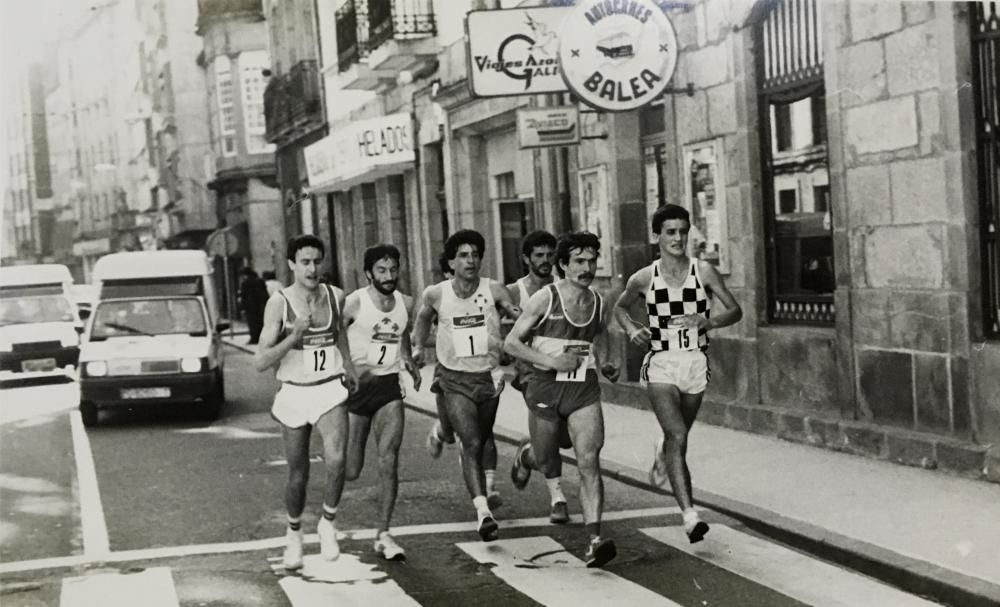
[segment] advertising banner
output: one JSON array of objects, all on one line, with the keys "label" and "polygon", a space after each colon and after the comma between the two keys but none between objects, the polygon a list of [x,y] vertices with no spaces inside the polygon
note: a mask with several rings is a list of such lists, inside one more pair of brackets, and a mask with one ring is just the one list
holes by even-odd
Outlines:
[{"label": "advertising banner", "polygon": [[519,110],[517,117],[519,148],[523,149],[543,147],[577,145],[580,141],[579,110],[574,106],[555,107]]},{"label": "advertising banner", "polygon": [[412,131],[412,120],[410,114],[403,112],[370,119],[355,121],[333,130],[330,135],[304,149],[310,191],[333,188],[354,178],[360,177],[376,169],[397,168],[401,170],[415,161]]}]

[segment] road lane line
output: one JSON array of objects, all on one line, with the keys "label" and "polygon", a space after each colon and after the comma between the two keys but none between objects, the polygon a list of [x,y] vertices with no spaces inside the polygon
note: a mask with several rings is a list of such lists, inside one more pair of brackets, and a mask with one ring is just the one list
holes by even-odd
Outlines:
[{"label": "road lane line", "polygon": [[101,500],[94,461],[88,437],[79,411],[70,411],[70,417],[75,461],[77,466],[78,485],[84,556],[93,560],[100,560],[110,553],[109,540],[105,517]]},{"label": "road lane line", "polygon": [[[111,552],[100,558],[91,558],[86,555],[0,563],[0,574],[48,569],[97,563],[114,563],[205,555],[260,551],[285,547],[285,536],[248,541],[153,548]],[[414,525],[391,528],[394,537],[431,534],[474,532],[476,525],[474,521]],[[678,514],[680,510],[676,507],[664,507],[605,512],[601,518],[604,522]],[[545,527],[551,525],[547,517],[499,521],[501,530],[518,528]],[[338,537],[347,540],[369,541],[376,538],[378,529],[361,529],[357,530],[339,530]],[[305,536],[305,544],[319,543],[316,534],[309,534]]]},{"label": "road lane line", "polygon": [[135,573],[109,573],[69,578],[65,578],[62,583],[59,607],[131,607],[140,603],[145,607],[180,607],[170,568],[158,567]]},{"label": "road lane line", "polygon": [[676,603],[640,585],[603,570],[586,568],[582,561],[566,551],[563,546],[548,536],[539,536],[490,542],[460,543],[456,545],[480,563],[492,566],[490,572],[515,589],[539,603],[552,607],[604,606],[639,605],[654,607],[680,607]]},{"label": "road lane line", "polygon": [[[419,603],[411,597],[389,576],[388,572],[378,570],[374,564],[362,563],[359,556],[344,553],[335,561],[327,561],[318,555],[309,555],[303,558],[303,568],[299,575],[287,575],[278,582],[293,607],[328,607],[332,605],[339,607],[366,607],[374,605],[409,607],[419,607]],[[284,573],[283,568],[274,570],[280,574]]]},{"label": "road lane line", "polygon": [[682,527],[674,526],[640,529],[643,533],[660,542],[815,607],[844,607],[860,605],[877,605],[881,607],[929,607],[937,604],[907,593],[857,573],[826,563],[773,542],[738,531],[722,524],[712,524],[711,531],[704,541],[697,544],[689,544]]}]

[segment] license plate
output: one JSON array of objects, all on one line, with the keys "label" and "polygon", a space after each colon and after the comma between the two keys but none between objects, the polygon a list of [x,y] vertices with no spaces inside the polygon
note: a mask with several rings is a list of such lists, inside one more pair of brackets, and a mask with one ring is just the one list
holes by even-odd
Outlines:
[{"label": "license plate", "polygon": [[22,361],[22,371],[27,372],[41,372],[54,370],[56,366],[56,362],[55,358],[46,358],[42,359],[35,359]]},{"label": "license plate", "polygon": [[121,389],[121,397],[124,399],[137,399],[160,398],[167,398],[171,396],[171,391],[169,387],[156,387],[152,388],[143,388]]}]

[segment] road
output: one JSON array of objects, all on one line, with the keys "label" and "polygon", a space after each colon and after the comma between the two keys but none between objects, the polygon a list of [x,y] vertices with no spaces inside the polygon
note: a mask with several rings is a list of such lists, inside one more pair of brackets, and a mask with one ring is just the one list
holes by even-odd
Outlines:
[{"label": "road", "polygon": [[[376,474],[372,467],[347,487],[338,514],[338,528],[345,531],[340,561],[322,562],[314,537],[308,539],[306,568],[294,576],[279,568],[284,518],[281,498],[285,471],[279,433],[267,410],[277,384],[252,371],[248,355],[231,349],[227,358],[227,403],[218,422],[201,422],[191,408],[103,413],[100,426],[85,430],[73,410],[78,397],[74,384],[5,390],[0,397],[0,602],[4,607],[108,605],[190,606],[439,605],[683,605],[687,606],[930,605],[927,601],[776,543],[715,512],[704,513],[713,530],[702,544],[688,545],[676,506],[665,496],[607,480],[604,535],[616,538],[620,555],[603,571],[582,568],[584,547],[575,468],[563,472],[573,520],[567,527],[547,524],[545,486],[536,477],[523,493],[512,489],[506,473],[515,448],[500,442],[501,540],[488,544],[479,543],[454,448],[435,461],[423,449],[431,418],[408,409],[394,531],[409,556],[405,563],[383,563],[370,551],[377,510]],[[312,533],[320,506],[322,474],[312,474],[305,526]]]}]

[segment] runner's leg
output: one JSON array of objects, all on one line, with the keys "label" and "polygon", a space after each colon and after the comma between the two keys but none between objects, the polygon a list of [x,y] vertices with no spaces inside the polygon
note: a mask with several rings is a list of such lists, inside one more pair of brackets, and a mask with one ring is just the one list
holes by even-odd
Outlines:
[{"label": "runner's leg", "polygon": [[349,413],[348,449],[347,450],[345,475],[347,481],[354,481],[359,477],[363,469],[367,442],[372,422],[372,418],[368,416]]},{"label": "runner's leg", "polygon": [[[681,393],[680,407],[684,422],[687,431],[686,436],[689,435],[691,429],[696,418],[704,396],[704,391],[696,394]],[[690,471],[686,462],[687,448],[687,441],[685,440],[682,456],[686,481],[686,490],[689,497],[693,500],[692,480]]]},{"label": "runner's leg", "polygon": [[483,439],[480,425],[479,410],[474,402],[463,395],[447,391],[445,395],[446,416],[451,420],[453,429],[461,442],[462,456],[461,461],[463,472],[463,477],[470,496],[474,498],[481,497],[485,498],[485,482],[482,464]]},{"label": "runner's leg", "polygon": [[321,434],[326,472],[326,487],[324,493],[324,509],[331,508],[335,510],[340,500],[344,484],[347,448],[347,441],[349,426],[347,408],[341,405],[335,407],[321,416],[316,424],[317,429]]},{"label": "runner's leg", "polygon": [[664,434],[665,442],[664,446],[667,462],[667,473],[676,501],[683,511],[692,508],[691,483],[686,463],[687,439],[689,427],[682,412],[681,394],[674,384],[649,383],[647,388],[654,412]]},{"label": "runner's leg", "polygon": [[372,418],[378,455],[379,470],[381,525],[378,531],[387,531],[390,525],[398,490],[398,456],[402,440],[405,424],[403,404],[399,399],[380,408]]},{"label": "runner's leg", "polygon": [[291,428],[282,424],[281,427],[288,472],[285,495],[285,504],[289,519],[299,519],[305,507],[306,493],[309,476],[309,447],[311,431],[311,426],[307,425],[297,428]]},{"label": "runner's leg", "polygon": [[558,478],[560,474],[561,460],[559,453],[558,435],[560,421],[547,419],[529,411],[528,419],[531,448],[525,451],[522,457],[522,462],[534,470],[540,471],[546,479]]},{"label": "runner's leg", "polygon": [[600,467],[600,455],[604,442],[604,424],[602,407],[598,404],[586,406],[571,413],[568,419],[568,428],[573,441],[581,483],[580,487],[583,516],[588,533],[593,537],[600,535],[600,523],[603,506],[604,490]]}]

